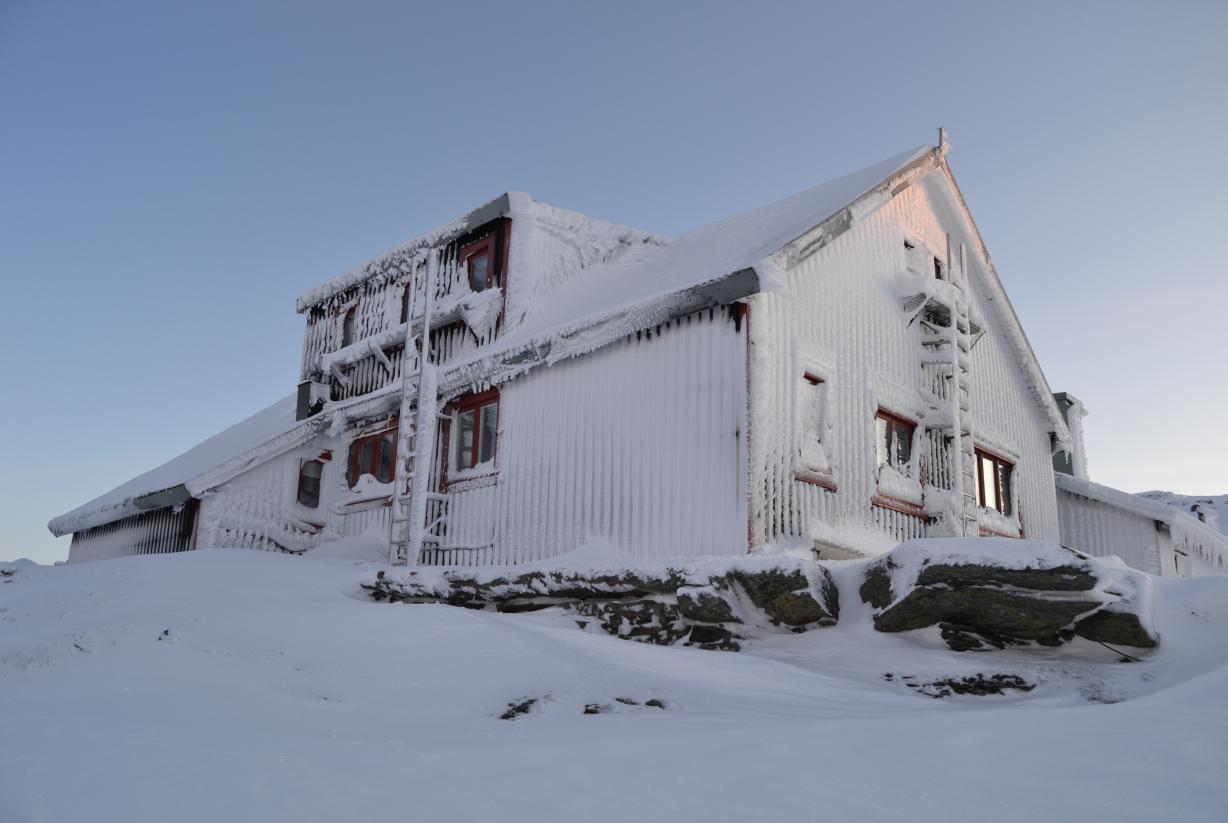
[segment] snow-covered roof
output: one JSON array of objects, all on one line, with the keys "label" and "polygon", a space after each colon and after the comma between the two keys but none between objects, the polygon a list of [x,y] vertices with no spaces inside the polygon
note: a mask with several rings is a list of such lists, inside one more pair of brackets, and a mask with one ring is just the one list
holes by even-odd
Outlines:
[{"label": "snow-covered roof", "polygon": [[1196,536],[1209,546],[1218,547],[1221,552],[1228,553],[1228,537],[1187,512],[1175,507],[1138,495],[1129,493],[1082,478],[1078,478],[1061,472],[1055,472],[1056,485],[1058,489],[1102,502],[1142,517],[1162,522],[1175,532],[1179,531],[1191,536]]},{"label": "snow-covered roof", "polygon": [[523,319],[499,338],[507,348],[547,334],[563,334],[596,318],[630,311],[684,290],[712,283],[739,270],[761,267],[767,259],[931,150],[923,145],[841,178],[832,180],[766,206],[702,226],[660,245],[645,246],[641,252],[583,270],[564,282],[545,298],[535,302]]},{"label": "snow-covered roof", "polygon": [[139,505],[137,501],[182,486],[194,496],[204,489],[193,489],[193,481],[200,477],[210,474],[229,461],[241,458],[260,446],[296,429],[296,396],[292,394],[206,440],[158,467],[138,476],[85,504],[50,521],[47,528],[57,537],[138,513],[152,507]]}]

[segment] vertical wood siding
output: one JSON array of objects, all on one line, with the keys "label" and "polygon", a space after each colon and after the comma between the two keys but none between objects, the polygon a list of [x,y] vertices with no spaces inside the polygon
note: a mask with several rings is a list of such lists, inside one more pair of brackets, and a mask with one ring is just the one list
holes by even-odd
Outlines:
[{"label": "vertical wood siding", "polygon": [[[906,269],[904,238],[944,258],[950,231],[953,249],[967,243],[969,267],[976,265],[971,236],[953,211],[936,204],[941,193],[929,182],[914,184],[820,251],[792,265],[785,274],[785,289],[751,298],[751,450],[753,539],[757,546],[784,539],[815,538],[829,526],[848,530],[871,529],[893,542],[926,533],[924,519],[882,510],[871,502],[877,490],[873,416],[880,405],[921,423],[920,449],[926,481],[951,487],[951,458],[935,459],[944,446],[939,432],[924,432],[938,421],[926,413],[935,399],[945,399],[947,390],[934,370],[922,368],[918,328],[911,326],[894,291],[895,276]],[[977,440],[1019,458],[1015,476],[1015,494],[1028,536],[1057,541],[1058,529],[1047,426],[1001,336],[999,319],[984,294],[975,293],[979,313],[987,318],[989,329],[972,351],[972,406]],[[827,387],[831,425],[823,439],[837,492],[795,479],[800,436],[795,409],[802,364],[809,357],[832,365]]]},{"label": "vertical wood siding", "polygon": [[450,486],[447,544],[426,556],[426,562],[455,564],[516,563],[551,557],[594,540],[606,541],[637,557],[740,553],[746,551],[745,430],[745,326],[738,327],[727,311],[705,311],[647,331],[588,356],[536,371],[501,387],[496,474]]},{"label": "vertical wood siding", "polygon": [[192,538],[198,501],[191,500],[178,508],[166,508],[145,512],[73,534],[68,559],[70,563],[107,559],[132,555],[159,554],[183,551],[192,548]]}]

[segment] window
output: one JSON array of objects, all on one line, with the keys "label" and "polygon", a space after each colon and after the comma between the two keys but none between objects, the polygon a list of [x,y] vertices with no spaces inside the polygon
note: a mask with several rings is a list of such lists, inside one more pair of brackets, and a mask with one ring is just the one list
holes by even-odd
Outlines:
[{"label": "window", "polygon": [[911,460],[913,435],[915,431],[915,424],[901,417],[880,409],[875,415],[875,438],[878,466],[889,465],[899,471],[903,470]]},{"label": "window", "polygon": [[342,348],[351,345],[354,341],[356,318],[356,305],[347,311],[343,319],[342,330]]},{"label": "window", "polygon": [[463,397],[458,401],[455,418],[456,430],[454,468],[460,472],[494,460],[497,436],[499,400],[497,389],[479,394]]},{"label": "window", "polygon": [[825,428],[827,422],[826,397],[827,384],[825,380],[813,371],[809,370],[803,372],[803,380],[799,397],[801,433],[800,453],[801,463],[799,467],[800,472],[828,475],[830,471],[829,461],[823,444]]},{"label": "window", "polygon": [[976,454],[977,460],[978,502],[981,507],[995,510],[1008,517],[1012,515],[1012,482],[1013,464],[993,454],[977,449]]},{"label": "window", "polygon": [[933,258],[934,275],[937,280],[944,280],[943,265],[938,256]]},{"label": "window", "polygon": [[467,271],[470,288],[476,292],[500,285],[500,279],[496,264],[496,235],[492,234],[484,238],[469,244],[460,250],[460,258]]},{"label": "window", "polygon": [[297,502],[308,508],[318,508],[320,500],[320,493],[323,462],[319,460],[308,460],[301,463],[297,493]]},{"label": "window", "polygon": [[400,315],[400,323],[404,323],[408,321],[410,290],[410,285],[408,282],[404,287],[402,291]]},{"label": "window", "polygon": [[357,483],[362,475],[371,475],[380,483],[391,483],[394,477],[396,450],[397,428],[392,428],[387,430],[355,439],[350,445],[347,480],[352,489]]}]

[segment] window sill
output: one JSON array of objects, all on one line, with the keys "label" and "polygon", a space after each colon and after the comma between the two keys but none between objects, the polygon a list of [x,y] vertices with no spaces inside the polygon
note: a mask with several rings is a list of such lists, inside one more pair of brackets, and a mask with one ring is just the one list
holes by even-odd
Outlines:
[{"label": "window sill", "polygon": [[817,486],[833,493],[837,491],[837,486],[831,476],[810,470],[798,470],[795,474],[795,481]]},{"label": "window sill", "polygon": [[349,514],[376,509],[382,507],[390,507],[392,503],[392,496],[389,494],[384,496],[365,499],[348,503],[339,503],[334,506],[334,512],[341,515]]},{"label": "window sill", "polygon": [[875,494],[871,500],[871,504],[877,507],[886,509],[921,519],[926,519],[926,515],[923,507],[911,502],[890,497],[879,494]]},{"label": "window sill", "polygon": [[498,481],[499,471],[496,470],[476,475],[468,475],[448,481],[443,491],[448,494],[464,492],[495,485]]}]

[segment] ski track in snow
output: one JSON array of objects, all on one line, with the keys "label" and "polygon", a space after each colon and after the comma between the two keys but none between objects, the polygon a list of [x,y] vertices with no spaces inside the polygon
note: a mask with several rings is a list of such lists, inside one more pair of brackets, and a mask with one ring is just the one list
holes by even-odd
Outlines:
[{"label": "ski track in snow", "polygon": [[[1228,752],[1228,635],[1228,578],[1153,579],[1161,649],[1140,663],[1124,664],[1098,645],[980,654],[952,653],[930,634],[885,635],[874,631],[856,592],[863,563],[831,564],[842,594],[840,626],[801,634],[773,633],[749,642],[742,654],[655,647],[580,631],[567,616],[551,613],[506,615],[434,605],[375,604],[356,588],[378,566],[341,557],[296,557],[238,550],[208,550],[56,568],[20,566],[0,586],[0,821],[543,820],[1002,820],[1221,820],[1227,795],[1223,763]],[[923,681],[978,672],[1012,672],[1039,684],[1030,694],[932,699],[904,686],[905,674]],[[497,719],[509,703],[536,697],[530,712],[510,721]],[[609,707],[603,714],[583,715],[588,703]],[[665,710],[642,705],[655,697]]]}]

